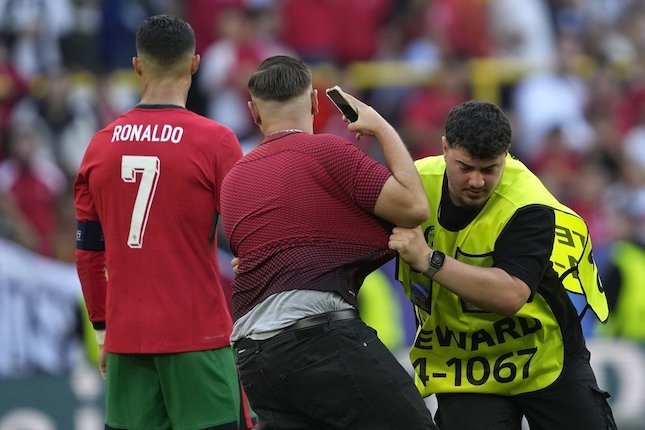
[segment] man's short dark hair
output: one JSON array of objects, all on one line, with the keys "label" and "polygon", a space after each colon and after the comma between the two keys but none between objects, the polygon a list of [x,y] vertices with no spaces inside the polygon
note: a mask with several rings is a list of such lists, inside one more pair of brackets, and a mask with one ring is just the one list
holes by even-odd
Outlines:
[{"label": "man's short dark hair", "polygon": [[494,104],[483,101],[472,100],[463,103],[451,109],[445,124],[445,136],[450,147],[459,147],[464,149],[473,157],[484,160],[496,157],[509,150],[511,143],[511,127],[508,119],[499,107]]},{"label": "man's short dark hair", "polygon": [[312,76],[310,68],[301,60],[290,56],[279,55],[265,59],[258,67],[249,80],[248,87],[250,94],[254,97],[265,100],[285,101],[297,96],[301,95],[310,88],[312,81]]},{"label": "man's short dark hair", "polygon": [[192,27],[188,23],[177,17],[169,15],[155,15],[145,20],[139,27],[136,34],[136,47],[138,55],[148,56],[159,65],[171,65],[188,55],[194,54],[196,44],[195,37]]}]

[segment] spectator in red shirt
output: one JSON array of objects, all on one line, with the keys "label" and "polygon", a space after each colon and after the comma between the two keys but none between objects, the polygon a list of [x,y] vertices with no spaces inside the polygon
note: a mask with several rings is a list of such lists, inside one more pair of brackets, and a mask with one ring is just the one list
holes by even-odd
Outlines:
[{"label": "spectator in red shirt", "polygon": [[28,83],[18,71],[10,58],[7,47],[2,38],[0,38],[0,160],[6,156],[6,139],[10,121],[13,110],[16,104],[28,91]]},{"label": "spectator in red shirt", "polygon": [[387,248],[389,232],[393,224],[416,226],[428,216],[428,206],[411,158],[394,128],[369,106],[348,95],[358,112],[358,119],[347,128],[358,135],[374,135],[383,149],[386,167],[366,155],[351,142],[331,134],[313,134],[313,119],[318,111],[318,94],[312,85],[311,71],[304,62],[289,56],[273,56],[262,62],[249,81],[251,112],[265,139],[230,170],[222,185],[222,221],[229,244],[240,262],[233,288],[234,331],[231,335],[243,384],[253,388],[246,393],[264,428],[276,428],[427,429],[435,428],[430,413],[405,370],[376,335],[358,316],[356,298],[364,277],[394,256]]},{"label": "spectator in red shirt", "polygon": [[43,255],[49,256],[53,255],[54,236],[56,232],[57,208],[57,200],[67,186],[67,181],[64,174],[54,163],[43,156],[41,144],[41,136],[34,130],[20,126],[11,133],[9,140],[9,157],[0,162],[0,200],[3,204],[3,210],[8,216],[13,227],[15,240]]},{"label": "spectator in red shirt", "polygon": [[487,57],[493,52],[493,43],[489,28],[488,0],[435,0],[428,3],[425,18],[425,25],[437,29],[436,33],[445,53],[460,57]]},{"label": "spectator in red shirt", "polygon": [[[337,33],[339,29],[337,25],[339,18],[337,14],[339,10],[338,6],[339,0],[284,0],[280,8],[280,13],[282,24],[282,40],[290,47],[304,60],[311,63],[329,62],[335,60]],[[345,31],[351,31],[351,27]]]},{"label": "spectator in red shirt", "polygon": [[240,8],[244,5],[244,0],[187,0],[185,4],[185,12],[186,20],[191,23],[195,33],[196,39],[196,52],[203,54],[207,47],[217,40],[219,36],[217,29],[217,24],[222,13],[228,9],[233,8]]},{"label": "spectator in red shirt", "polygon": [[345,64],[357,61],[366,61],[372,59],[377,51],[381,37],[381,32],[392,12],[394,2],[390,0],[347,0],[336,2],[337,10],[334,21],[335,27],[331,31],[337,37],[335,55],[340,64]]},{"label": "spectator in red shirt", "polygon": [[402,132],[414,160],[433,155],[437,155],[442,153],[441,145],[436,142],[441,142],[441,137],[444,133],[444,124],[450,110],[454,106],[466,101],[468,97],[467,86],[467,72],[464,63],[454,59],[444,60],[433,81],[426,87],[418,88],[403,102],[401,120]]},{"label": "spectator in red shirt", "polygon": [[232,7],[220,12],[218,20],[219,39],[206,49],[202,57],[202,65],[197,80],[200,89],[206,98],[206,116],[224,124],[233,130],[243,144],[256,132],[246,107],[247,88],[246,83],[258,64],[265,58],[272,55],[289,53],[287,48],[277,43],[273,43],[266,39],[267,34],[258,32],[264,30],[260,24],[263,13],[270,14],[270,10],[254,12],[240,7]]}]

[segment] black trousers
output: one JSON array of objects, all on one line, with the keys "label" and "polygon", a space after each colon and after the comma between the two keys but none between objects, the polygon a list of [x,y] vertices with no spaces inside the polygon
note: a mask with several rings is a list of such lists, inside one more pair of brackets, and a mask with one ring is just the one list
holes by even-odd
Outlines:
[{"label": "black trousers", "polygon": [[520,430],[522,417],[525,416],[531,430],[612,430],[617,428],[610,407],[607,402],[609,394],[599,389],[593,372],[587,357],[565,366],[562,374],[551,386],[538,391],[512,396],[504,396],[484,394],[437,394],[438,408],[435,418],[441,430]]},{"label": "black trousers", "polygon": [[330,322],[309,328],[289,330],[265,341],[252,341],[245,339],[235,344],[241,380],[252,407],[259,417],[259,430],[285,430],[308,429],[397,430],[436,429],[429,411],[414,385],[411,377],[377,337],[375,332],[358,318]]}]

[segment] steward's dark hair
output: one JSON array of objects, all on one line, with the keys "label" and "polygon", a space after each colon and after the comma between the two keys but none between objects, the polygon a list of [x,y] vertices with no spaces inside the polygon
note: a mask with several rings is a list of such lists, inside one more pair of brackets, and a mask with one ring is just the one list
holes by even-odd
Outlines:
[{"label": "steward's dark hair", "polygon": [[285,101],[302,94],[312,85],[312,76],[310,68],[301,60],[290,56],[279,55],[265,59],[250,78],[248,84],[249,93],[254,97],[265,100]]},{"label": "steward's dark hair", "polygon": [[482,160],[494,158],[509,150],[511,143],[511,127],[508,119],[499,107],[489,102],[472,100],[463,103],[451,109],[445,124],[445,136],[451,148],[459,147],[465,149],[471,156]]},{"label": "steward's dark hair", "polygon": [[188,55],[194,54],[196,44],[195,37],[192,27],[188,23],[177,17],[169,15],[156,15],[148,18],[138,28],[136,34],[136,47],[138,55],[144,55],[150,57],[159,65],[171,65]]}]

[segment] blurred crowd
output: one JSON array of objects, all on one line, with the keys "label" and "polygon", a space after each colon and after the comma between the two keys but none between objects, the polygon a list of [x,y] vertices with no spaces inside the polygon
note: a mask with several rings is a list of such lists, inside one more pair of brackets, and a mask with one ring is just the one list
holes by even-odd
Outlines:
[{"label": "blurred crowd", "polygon": [[[514,133],[513,154],[526,163],[559,198],[587,220],[602,276],[612,280],[605,285],[613,309],[620,307],[620,293],[631,276],[614,276],[621,271],[614,257],[617,243],[632,243],[643,253],[645,240],[645,0],[89,0],[0,0],[0,235],[43,255],[73,263],[75,226],[71,185],[91,135],[137,103],[139,87],[131,69],[136,27],[149,15],[168,12],[184,17],[194,28],[202,61],[189,96],[189,108],[225,124],[235,131],[247,152],[261,140],[246,108],[248,76],[261,60],[273,54],[295,54],[312,65],[322,107],[315,124],[317,132],[347,133],[339,114],[322,99],[326,87],[336,84],[371,104],[395,125],[415,158],[439,153],[444,120],[450,107],[471,98],[486,98],[499,104],[512,119]],[[360,141],[361,148],[378,158],[378,146],[369,140]],[[224,276],[230,278],[225,242],[220,237]]]}]

